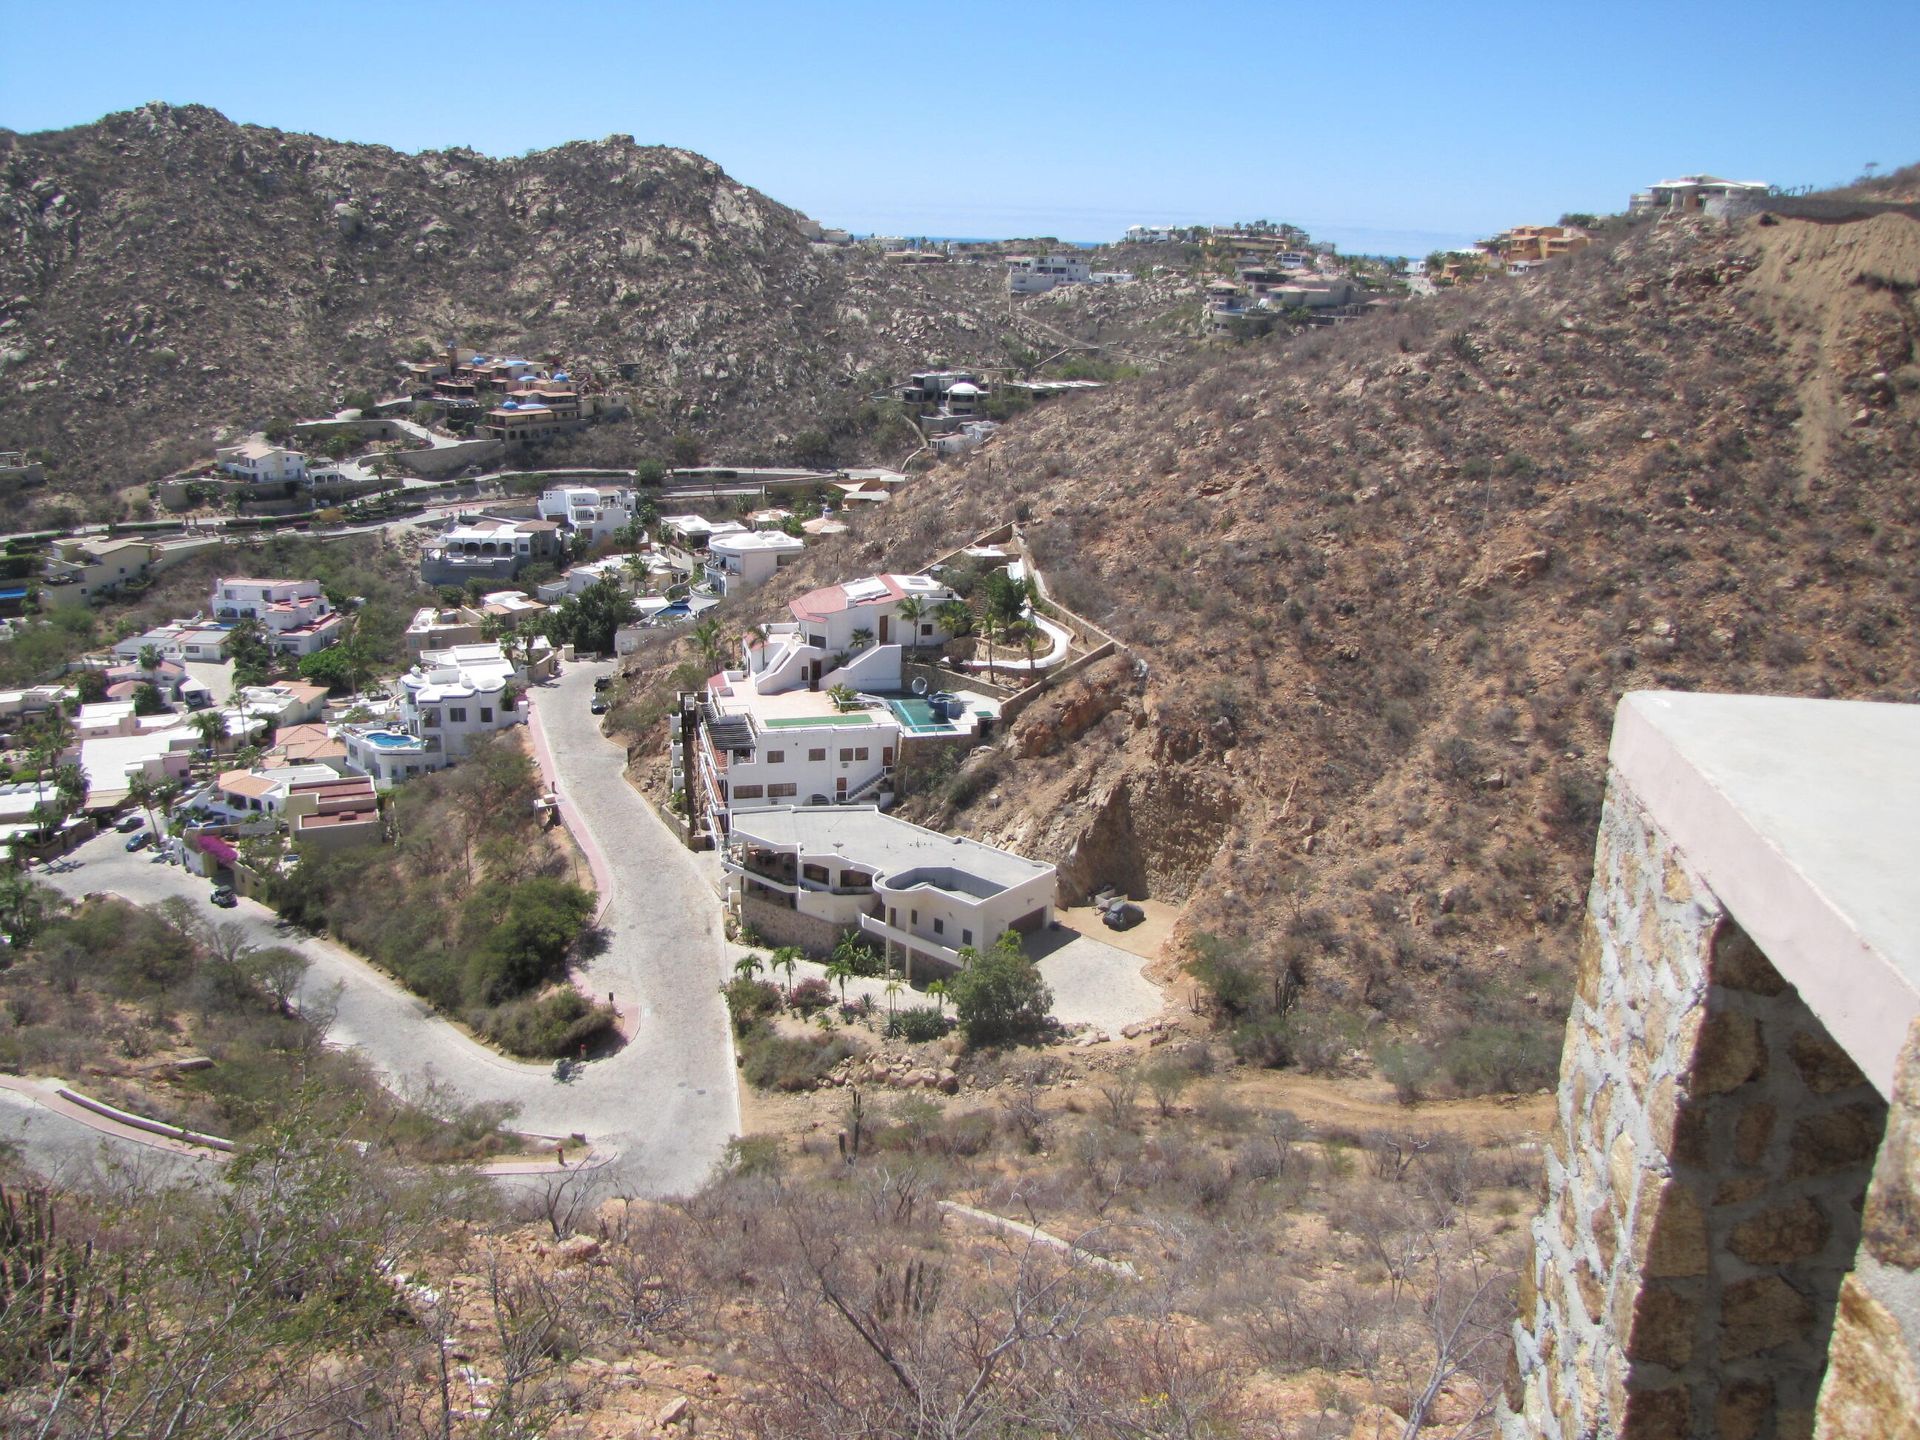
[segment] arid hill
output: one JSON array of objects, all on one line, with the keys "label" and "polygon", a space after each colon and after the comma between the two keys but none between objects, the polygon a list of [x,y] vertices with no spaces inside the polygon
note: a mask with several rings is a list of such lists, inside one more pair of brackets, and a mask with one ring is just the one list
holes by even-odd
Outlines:
[{"label": "arid hill", "polygon": [[211,441],[214,430],[333,407],[351,389],[378,388],[408,347],[456,341],[488,349],[559,353],[587,365],[633,402],[625,447],[640,454],[684,428],[721,459],[780,458],[791,436],[809,428],[847,439],[878,373],[897,372],[938,359],[971,364],[1002,360],[1010,321],[1000,266],[895,266],[860,248],[810,245],[798,215],[685,150],[639,146],[623,135],[498,161],[466,150],[412,154],[231,123],[212,109],[154,104],[64,132],[0,135],[0,448],[44,448],[53,463],[52,488],[86,498],[163,471]]},{"label": "arid hill", "polygon": [[1365,1022],[1534,1011],[1548,1021],[1584,899],[1613,707],[1627,688],[1715,689],[1913,701],[1920,690],[1916,618],[1920,221],[1885,213],[1848,225],[1762,217],[1738,225],[1662,223],[1535,276],[1407,304],[1391,319],[1172,369],[1023,419],[965,467],[941,472],[790,576],[795,589],[859,570],[911,565],[1006,517],[1018,515],[1057,597],[1119,635],[1145,665],[1144,681],[1117,659],[1038,705],[943,791],[912,796],[904,812],[1059,861],[1070,884],[1116,883],[1190,905],[1181,934],[1246,943],[1246,955],[1297,961],[1312,1002]]}]

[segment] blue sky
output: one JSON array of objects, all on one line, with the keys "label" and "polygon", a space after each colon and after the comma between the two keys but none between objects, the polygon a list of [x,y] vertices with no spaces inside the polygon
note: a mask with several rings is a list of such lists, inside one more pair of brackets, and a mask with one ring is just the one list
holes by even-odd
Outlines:
[{"label": "blue sky", "polygon": [[619,132],[704,153],[735,176],[828,224],[888,233],[1107,239],[1134,223],[1292,220],[1350,250],[1420,252],[1570,211],[1620,209],[1636,187],[1695,169],[1785,185],[1828,184],[1920,159],[1920,21],[1914,1],[1789,6],[1769,0],[1517,6],[1151,3],[658,3],[447,6],[263,3],[0,3],[0,125],[23,131],[65,127],[154,99],[208,104],[240,121],[413,150],[461,144],[502,156]]}]

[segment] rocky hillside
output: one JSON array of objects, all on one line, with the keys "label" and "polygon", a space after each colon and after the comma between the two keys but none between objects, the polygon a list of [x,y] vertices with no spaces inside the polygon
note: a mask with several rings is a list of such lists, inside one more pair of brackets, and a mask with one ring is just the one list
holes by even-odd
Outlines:
[{"label": "rocky hillside", "polygon": [[1763,217],[1735,228],[1663,224],[1530,278],[1407,304],[1389,321],[1172,369],[1027,418],[964,468],[943,472],[791,582],[915,561],[1016,513],[1058,596],[1125,639],[1146,672],[1113,661],[1028,712],[1004,742],[908,811],[1061,862],[1068,880],[1190,902],[1183,935],[1211,934],[1298,959],[1321,1002],[1364,1016],[1410,1019],[1506,997],[1547,1009],[1583,904],[1612,711],[1630,687],[1717,689],[1913,701],[1920,696],[1916,553],[1920,462],[1920,221],[1886,213],[1849,225]]},{"label": "rocky hillside", "polygon": [[377,387],[409,346],[454,340],[492,350],[558,351],[612,377],[633,402],[635,450],[687,428],[722,459],[778,458],[792,433],[849,417],[865,399],[870,371],[900,371],[938,359],[977,364],[1001,359],[1007,304],[999,267],[894,267],[863,250],[810,245],[795,212],[736,182],[700,156],[614,137],[501,161],[459,150],[416,155],[233,124],[211,109],[151,105],[66,132],[0,137],[0,447],[46,449],[57,487],[85,497],[163,471],[212,439],[214,430],[335,405],[347,390]]}]

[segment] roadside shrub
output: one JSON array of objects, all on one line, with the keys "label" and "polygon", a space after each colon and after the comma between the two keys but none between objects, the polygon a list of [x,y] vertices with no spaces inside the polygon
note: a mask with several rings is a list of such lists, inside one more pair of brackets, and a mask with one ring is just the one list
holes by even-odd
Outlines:
[{"label": "roadside shrub", "polygon": [[1295,1028],[1290,1017],[1275,1015],[1266,1015],[1237,1025],[1230,1034],[1230,1042],[1236,1056],[1243,1062],[1269,1068],[1283,1068],[1293,1064],[1296,1056]]},{"label": "roadside shrub", "polygon": [[798,982],[787,991],[787,1004],[798,1014],[808,1018],[832,1004],[832,988],[825,979],[813,977]]},{"label": "roadside shrub", "polygon": [[763,1024],[745,1037],[741,1053],[741,1071],[754,1087],[792,1092],[810,1089],[841,1060],[854,1053],[855,1045],[844,1035],[791,1037],[781,1035]]},{"label": "roadside shrub", "polygon": [[480,1013],[475,1017],[480,1034],[511,1054],[527,1058],[545,1059],[575,1056],[601,1042],[614,1028],[614,1012],[607,1006],[593,1004],[569,985],[542,997],[527,997]]},{"label": "roadside shrub", "polygon": [[781,1007],[781,991],[770,982],[749,976],[739,976],[722,986],[721,991],[727,1003],[736,1038],[743,1038],[769,1017],[778,1013]]},{"label": "roadside shrub", "polygon": [[935,1006],[917,1006],[896,1011],[889,1021],[886,1032],[888,1038],[898,1038],[913,1043],[927,1043],[941,1039],[947,1032],[950,1023],[941,1009]]}]

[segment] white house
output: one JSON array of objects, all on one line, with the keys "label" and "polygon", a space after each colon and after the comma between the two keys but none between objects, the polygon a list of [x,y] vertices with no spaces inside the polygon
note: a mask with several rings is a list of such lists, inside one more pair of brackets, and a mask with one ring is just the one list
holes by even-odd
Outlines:
[{"label": "white house", "polygon": [[1055,254],[1042,258],[1017,256],[1009,258],[1008,286],[1011,292],[1017,294],[1045,293],[1063,285],[1091,283],[1091,268],[1085,260],[1074,256]]},{"label": "white house", "polygon": [[486,517],[454,522],[422,556],[420,571],[423,582],[432,585],[464,586],[469,580],[510,581],[530,564],[558,558],[561,550],[557,522],[542,520],[514,520]]},{"label": "white house", "polygon": [[944,973],[963,966],[962,947],[988,948],[1009,930],[1026,935],[1046,928],[1054,920],[1055,868],[967,838],[949,836],[884,815],[874,806],[785,806],[736,815],[723,855],[730,900],[747,918],[757,920],[752,907],[793,911],[823,922],[822,939],[834,929],[859,928],[913,977],[915,964]]},{"label": "white house", "polygon": [[474,739],[523,721],[524,702],[510,702],[507,693],[515,678],[515,667],[497,643],[459,644],[440,651],[423,651],[417,664],[397,681],[397,724],[349,727],[342,732],[349,765],[383,785],[453,764]]},{"label": "white house", "polygon": [[307,459],[303,453],[272,444],[261,438],[254,438],[233,446],[217,448],[215,452],[216,461],[220,469],[255,483],[298,483],[306,477]]},{"label": "white house", "polygon": [[1134,225],[1127,228],[1123,243],[1144,244],[1169,244],[1174,242],[1175,228],[1170,226],[1156,226]]},{"label": "white house", "polygon": [[1655,215],[1690,212],[1721,213],[1734,201],[1765,199],[1773,189],[1767,182],[1740,182],[1702,173],[1661,181],[1631,196],[1630,213]]},{"label": "white house", "polygon": [[610,556],[605,558],[572,567],[555,580],[538,585],[536,591],[539,601],[550,605],[583,592],[604,578],[611,578],[624,587],[631,588],[632,571],[627,564],[628,557]]},{"label": "white house", "polygon": [[805,551],[803,539],[777,530],[759,530],[714,536],[709,542],[705,570],[708,580],[723,596],[759,585],[774,574],[778,568],[795,560]]},{"label": "white house", "polygon": [[620,486],[556,486],[543,491],[537,509],[542,519],[558,522],[597,541],[611,538],[633,521],[635,507],[632,489]]},{"label": "white house", "polygon": [[270,647],[277,652],[303,656],[332,645],[342,636],[342,619],[332,608],[317,581],[236,577],[217,578],[209,605],[211,614],[222,623],[253,619],[261,626]]},{"label": "white house", "polygon": [[690,550],[701,550],[717,535],[744,533],[748,528],[737,521],[711,521],[697,514],[662,516],[660,522],[671,539]]}]

